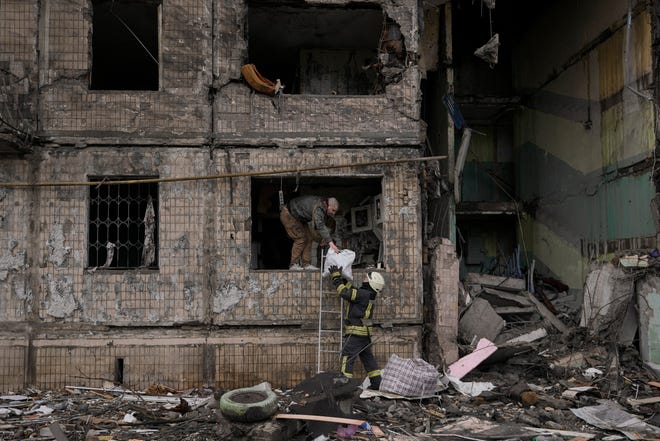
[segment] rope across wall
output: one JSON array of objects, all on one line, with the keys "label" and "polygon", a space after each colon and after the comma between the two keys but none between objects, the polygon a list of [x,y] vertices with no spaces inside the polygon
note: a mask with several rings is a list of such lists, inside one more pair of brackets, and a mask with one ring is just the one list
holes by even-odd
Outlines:
[{"label": "rope across wall", "polygon": [[89,186],[127,184],[173,182],[211,180],[239,177],[285,174],[297,174],[304,172],[332,169],[365,167],[379,165],[386,165],[416,162],[423,162],[446,159],[448,156],[428,156],[430,157],[406,158],[333,165],[330,167],[326,165],[300,168],[295,168],[242,172],[202,176],[177,177],[167,178],[156,178],[125,180],[91,181],[61,181],[28,183],[22,182],[0,182],[0,187],[11,188],[54,187]]}]

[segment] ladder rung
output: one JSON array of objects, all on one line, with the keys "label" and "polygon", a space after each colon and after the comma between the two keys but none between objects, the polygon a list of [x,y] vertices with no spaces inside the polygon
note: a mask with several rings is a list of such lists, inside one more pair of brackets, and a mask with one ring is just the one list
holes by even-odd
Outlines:
[{"label": "ladder rung", "polygon": [[[343,320],[343,300],[337,295],[337,291],[333,286],[329,286],[322,276],[320,283],[318,329],[317,370],[321,372],[322,359],[321,354],[332,354],[337,355],[341,354],[342,348]],[[324,267],[324,255],[322,252],[321,257],[321,267]],[[339,308],[328,310],[323,307]],[[322,363],[327,365],[327,359]],[[333,349],[323,349],[327,347]]]}]

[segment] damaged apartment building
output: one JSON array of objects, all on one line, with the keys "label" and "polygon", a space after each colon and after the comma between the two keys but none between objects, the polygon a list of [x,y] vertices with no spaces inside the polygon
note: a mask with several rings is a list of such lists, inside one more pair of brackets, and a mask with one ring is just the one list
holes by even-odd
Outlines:
[{"label": "damaged apartment building", "polygon": [[[655,2],[612,0],[597,2],[562,1],[530,5],[510,0],[283,0],[2,0],[0,10],[0,390],[73,385],[97,387],[107,380],[140,388],[156,382],[180,389],[206,384],[224,388],[245,387],[264,381],[287,388],[321,370],[338,370],[338,358],[321,345],[339,346],[338,333],[326,340],[323,311],[340,309],[320,271],[288,271],[290,243],[279,221],[279,203],[304,194],[335,196],[341,205],[333,226],[338,246],[356,251],[353,277],[359,281],[367,271],[380,271],[387,284],[378,301],[374,350],[382,366],[391,355],[423,357],[438,365],[456,361],[459,283],[465,272],[520,276],[533,264],[538,272],[562,280],[579,299],[591,262],[615,251],[654,249],[659,222],[655,205],[657,19]],[[314,260],[320,266],[322,249],[315,247]]]}]

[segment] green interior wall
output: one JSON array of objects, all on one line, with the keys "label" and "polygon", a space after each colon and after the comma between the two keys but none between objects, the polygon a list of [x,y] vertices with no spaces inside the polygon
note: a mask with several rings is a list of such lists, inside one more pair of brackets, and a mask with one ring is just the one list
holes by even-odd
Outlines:
[{"label": "green interior wall", "polygon": [[[534,32],[544,35],[537,40],[527,38],[516,51],[517,59],[526,61],[517,64],[516,81],[527,105],[514,118],[516,194],[524,202],[529,214],[521,239],[528,245],[528,253],[572,288],[581,289],[587,270],[581,251],[582,242],[599,242],[656,235],[649,203],[656,193],[649,168],[632,173],[629,166],[642,162],[651,155],[655,144],[653,103],[632,90],[646,90],[650,84],[650,17],[647,11],[637,11],[629,28],[621,27],[626,18],[627,2],[606,0],[607,5],[594,4],[588,14],[580,15],[587,21],[578,23],[569,18],[578,6],[566,1],[558,2],[555,11],[568,19],[561,28],[541,18]],[[574,35],[577,42],[558,44],[567,35]],[[603,38],[603,31],[617,29]],[[546,71],[540,71],[539,66],[546,66]]]}]

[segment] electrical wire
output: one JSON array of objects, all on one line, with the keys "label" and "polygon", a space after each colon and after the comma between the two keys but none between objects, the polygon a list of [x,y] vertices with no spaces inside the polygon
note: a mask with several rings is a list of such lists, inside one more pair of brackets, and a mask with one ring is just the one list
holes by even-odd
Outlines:
[{"label": "electrical wire", "polygon": [[[376,165],[387,165],[405,163],[430,161],[437,160],[446,159],[446,156],[433,156],[429,157],[406,158],[346,164],[341,164],[330,166],[326,165],[301,168],[295,168],[232,173],[227,173],[215,175],[165,178],[156,178],[108,181],[104,185],[132,184],[193,181],[206,180],[214,180],[227,178],[270,175],[295,173],[297,177],[301,172],[343,168],[349,168],[366,167]],[[65,181],[57,182],[39,182],[35,183],[13,182],[0,182],[0,187],[16,188],[27,187],[60,187],[83,186],[95,186],[103,184],[96,181],[73,181],[69,182]]]}]

